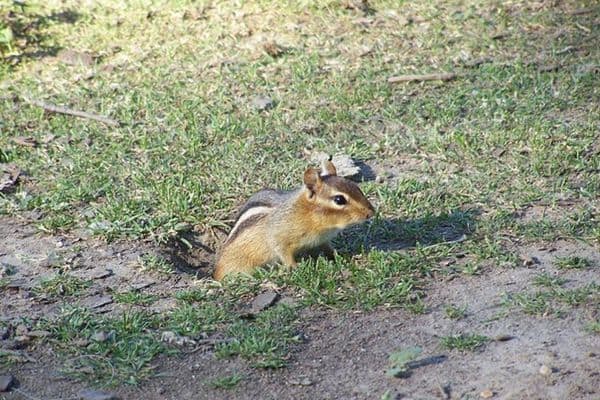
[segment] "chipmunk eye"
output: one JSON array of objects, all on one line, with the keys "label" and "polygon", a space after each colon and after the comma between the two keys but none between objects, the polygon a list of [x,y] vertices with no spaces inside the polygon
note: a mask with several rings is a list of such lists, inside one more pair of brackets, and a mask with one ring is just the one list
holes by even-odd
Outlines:
[{"label": "chipmunk eye", "polygon": [[337,195],[333,197],[333,201],[338,205],[343,205],[347,204],[347,201],[345,197],[341,195]]}]

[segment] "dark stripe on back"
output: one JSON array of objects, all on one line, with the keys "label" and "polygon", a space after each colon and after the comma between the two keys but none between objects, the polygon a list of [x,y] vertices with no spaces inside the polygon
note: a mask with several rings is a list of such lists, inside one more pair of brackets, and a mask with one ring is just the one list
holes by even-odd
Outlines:
[{"label": "dark stripe on back", "polygon": [[245,212],[252,208],[257,207],[272,207],[272,203],[265,202],[261,201],[252,201],[247,203],[241,208],[236,217],[236,223]]},{"label": "dark stripe on back", "polygon": [[265,213],[262,213],[251,216],[240,224],[235,230],[232,236],[228,237],[224,244],[226,244],[234,240],[245,230],[254,225],[259,221],[268,215]]}]

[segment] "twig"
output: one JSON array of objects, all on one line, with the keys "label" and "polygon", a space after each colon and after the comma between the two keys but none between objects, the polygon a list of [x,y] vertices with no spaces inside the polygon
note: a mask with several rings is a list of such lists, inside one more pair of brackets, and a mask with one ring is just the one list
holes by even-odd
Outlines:
[{"label": "twig", "polygon": [[456,73],[432,73],[434,74],[414,75],[404,75],[394,76],[387,79],[388,83],[410,82],[415,81],[433,81],[435,80],[448,81],[456,78],[460,75]]},{"label": "twig", "polygon": [[573,15],[580,15],[588,13],[595,11],[599,7],[589,7],[585,8],[582,8],[578,9],[568,12],[568,14]]},{"label": "twig", "polygon": [[123,123],[107,117],[100,115],[92,113],[82,111],[74,110],[59,106],[43,102],[35,99],[23,98],[26,103],[42,108],[49,112],[64,114],[87,119],[95,120],[103,123],[110,126],[118,127],[123,125]]}]

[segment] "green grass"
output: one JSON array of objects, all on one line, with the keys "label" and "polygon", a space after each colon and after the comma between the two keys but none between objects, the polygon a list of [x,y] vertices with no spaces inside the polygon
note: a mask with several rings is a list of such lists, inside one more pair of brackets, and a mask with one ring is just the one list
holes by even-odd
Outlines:
[{"label": "green grass", "polygon": [[467,314],[467,306],[466,306],[449,305],[444,308],[445,316],[451,319],[457,320],[464,319]]},{"label": "green grass", "polygon": [[556,266],[560,269],[583,269],[588,268],[592,266],[592,262],[586,258],[578,256],[571,256],[569,257],[561,257],[556,259]]},{"label": "green grass", "polygon": [[600,321],[596,320],[597,321],[592,321],[587,324],[586,326],[586,330],[591,333],[598,335],[600,335]]},{"label": "green grass", "polygon": [[[17,187],[0,194],[0,213],[27,219],[30,211],[40,211],[41,220],[32,221],[42,232],[88,232],[105,241],[128,239],[162,244],[185,240],[190,232],[202,235],[230,227],[236,206],[262,187],[293,188],[300,184],[311,150],[350,154],[386,178],[384,183],[362,182],[361,187],[377,207],[378,215],[370,224],[344,231],[333,243],[342,255],[334,260],[306,260],[289,273],[277,268],[209,287],[201,286],[173,294],[179,304],[160,318],[135,309],[126,311],[127,321],[93,316],[83,310],[66,312],[48,325],[75,363],[67,368],[81,378],[103,383],[137,382],[151,375],[151,360],[167,347],[158,341],[160,329],[191,337],[223,331],[233,340],[218,346],[218,356],[239,356],[260,367],[283,367],[294,342],[297,311],[276,307],[251,321],[240,319],[232,306],[261,292],[266,280],[298,299],[302,307],[322,307],[344,311],[402,307],[418,313],[427,311],[427,284],[438,275],[459,272],[474,280],[494,268],[519,265],[515,245],[572,238],[599,245],[600,158],[597,145],[598,77],[588,66],[600,63],[600,47],[589,45],[599,33],[599,9],[576,17],[566,11],[595,3],[570,1],[533,10],[525,0],[506,5],[489,2],[420,2],[370,1],[377,23],[356,23],[363,16],[335,1],[213,3],[200,18],[187,18],[199,5],[189,0],[153,3],[151,18],[138,4],[106,1],[101,6],[55,0],[0,7],[0,163],[14,163],[25,172]],[[534,281],[539,292],[509,294],[505,304],[537,317],[592,303],[598,286],[564,290],[562,278],[540,274]],[[63,273],[37,286],[36,294],[70,299],[82,293],[90,283]],[[124,123],[117,127],[65,115],[48,113],[25,101],[25,97],[108,116]],[[451,82],[388,84],[391,75],[452,71],[462,75]],[[178,272],[170,260],[149,252],[138,260],[139,273],[172,277]],[[91,65],[49,59],[63,48],[94,55]],[[107,327],[117,332],[109,341],[88,348],[71,344]],[[156,298],[137,292],[115,293],[115,302],[146,307]],[[593,268],[591,261],[577,256],[556,260],[559,269]],[[272,37],[288,51],[273,58],[255,38]],[[273,98],[274,108],[258,112],[250,100],[259,93]],[[449,318],[463,318],[465,310],[452,305],[444,311]],[[426,23],[401,22],[392,15],[422,18]],[[448,268],[439,267],[442,260],[466,259]],[[23,146],[14,137],[29,137],[37,146]],[[8,25],[20,40],[3,40]],[[467,65],[480,57],[489,60],[475,67]],[[509,33],[505,39],[493,39],[500,30]],[[546,65],[560,65],[555,71],[539,70]]]},{"label": "green grass", "polygon": [[47,330],[51,333],[49,341],[67,360],[63,369],[67,375],[103,386],[112,386],[124,383],[136,384],[154,375],[154,361],[157,355],[175,353],[179,350],[161,341],[161,332],[170,331],[193,340],[220,330],[227,339],[215,345],[215,354],[220,358],[239,356],[258,368],[280,368],[286,365],[291,346],[299,341],[295,328],[297,313],[295,309],[281,305],[262,312],[253,320],[243,319],[231,309],[232,303],[217,303],[224,298],[212,296],[211,302],[184,302],[169,313],[155,314],[146,310],[128,309],[119,315],[99,316],[84,308],[65,308],[58,317],[37,322],[35,328]]},{"label": "green grass", "polygon": [[[5,160],[18,163],[36,177],[34,187],[19,186],[14,194],[2,197],[0,209],[7,214],[35,208],[45,211],[40,227],[51,232],[84,226],[105,239],[151,237],[162,242],[194,227],[201,231],[224,224],[238,202],[262,186],[292,187],[299,184],[305,162],[295,156],[305,145],[334,152],[343,151],[375,163],[400,156],[415,161],[430,159],[391,185],[365,184],[366,191],[377,200],[382,217],[403,219],[406,239],[422,243],[443,240],[452,228],[493,232],[499,217],[539,201],[553,205],[558,192],[579,202],[563,219],[527,222],[506,218],[499,228],[533,238],[554,234],[599,239],[594,205],[600,184],[597,174],[598,160],[586,152],[595,139],[595,77],[577,66],[599,59],[597,48],[584,53],[548,53],[545,63],[562,63],[565,67],[544,74],[530,63],[531,42],[557,51],[566,45],[564,35],[553,42],[534,34],[516,35],[505,41],[490,40],[489,6],[471,3],[469,18],[458,5],[448,5],[452,11],[441,15],[425,4],[372,4],[375,9],[393,7],[402,15],[412,12],[433,17],[424,33],[412,23],[398,31],[395,20],[384,18],[378,27],[358,32],[350,14],[338,5],[308,8],[315,18],[302,23],[319,26],[318,35],[325,42],[341,26],[349,31],[350,54],[298,45],[278,59],[264,54],[260,46],[237,53],[227,49],[245,37],[222,33],[238,25],[234,20],[225,20],[223,25],[209,24],[214,13],[232,11],[227,3],[207,12],[207,20],[184,20],[182,14],[194,7],[166,5],[162,11],[136,25],[130,17],[140,13],[136,7],[88,9],[72,3],[51,3],[29,5],[19,18],[32,20],[56,11],[78,9],[73,21],[40,24],[41,47],[84,48],[102,56],[94,67],[64,65],[48,72],[48,83],[39,86],[30,69],[43,60],[27,59],[17,68],[9,68],[8,93],[25,93],[63,105],[74,98],[73,107],[103,113],[130,124],[120,128],[108,128],[96,122],[59,115],[46,116],[40,109],[21,104],[19,113],[11,113],[11,100],[3,100],[1,146]],[[437,69],[469,73],[467,77],[442,85],[388,85],[386,77],[405,72],[429,72],[432,60],[444,60]],[[518,28],[534,23],[550,30],[595,17],[593,12],[577,19],[559,11],[543,10],[533,14],[516,12],[510,24]],[[292,24],[297,19],[294,5],[265,2],[244,4],[245,9]],[[470,207],[483,208],[487,215],[475,223],[445,218],[451,225],[427,230],[432,216],[463,212]],[[9,140],[26,126],[28,135],[41,143],[50,131],[54,139],[33,149],[20,146]],[[267,93],[276,100],[276,108],[257,114],[248,103],[256,93]],[[462,69],[458,54],[487,55],[494,59],[476,68]],[[379,43],[366,58],[350,56],[359,39]],[[376,115],[384,127],[403,122],[402,136],[393,129],[381,130],[366,121]],[[416,37],[422,50],[408,59],[403,48]],[[321,73],[327,64],[322,52],[342,63],[341,68]],[[72,74],[84,74],[91,69],[96,73],[91,79],[73,83]],[[122,63],[137,63],[145,53],[144,68],[132,70]],[[568,126],[557,122],[566,115],[577,115]],[[585,39],[577,29],[568,40],[575,42]],[[235,62],[221,66],[218,61],[235,55]],[[132,49],[130,36],[118,32],[130,32],[140,50]],[[103,65],[116,66],[110,74],[100,70]],[[204,79],[190,79],[201,67]],[[27,51],[16,47],[11,56]],[[124,22],[114,29],[117,17]],[[251,183],[240,186],[238,178]],[[277,145],[269,144],[277,134]],[[414,89],[417,95],[405,100]]]},{"label": "green grass", "polygon": [[533,283],[538,286],[549,287],[559,287],[568,281],[560,276],[551,275],[547,273],[542,273],[533,278]]},{"label": "green grass", "polygon": [[52,297],[70,297],[81,293],[91,285],[91,281],[87,281],[69,274],[67,273],[59,273],[50,278],[42,280],[39,285],[34,288],[34,292],[39,295],[46,295]]},{"label": "green grass", "polygon": [[441,338],[441,346],[449,350],[472,351],[479,349],[489,342],[490,339],[486,336],[481,335],[477,334],[459,334],[455,335],[445,336]]},{"label": "green grass", "polygon": [[534,293],[517,293],[508,297],[505,301],[505,304],[511,306],[521,309],[524,313],[537,316],[544,317],[556,312],[549,300],[550,296],[549,292],[538,291]]},{"label": "green grass", "polygon": [[223,389],[227,390],[235,388],[243,379],[243,376],[236,374],[231,375],[222,377],[211,380],[208,383],[209,386],[215,389]]},{"label": "green grass", "polygon": [[162,257],[154,254],[146,254],[141,256],[140,255],[138,262],[139,262],[140,270],[146,272],[153,272],[166,275],[174,273],[174,266],[169,261]]},{"label": "green grass", "polygon": [[[294,309],[281,305],[263,312],[253,321],[240,320],[229,327],[226,333],[235,339],[229,342],[217,345],[215,355],[220,358],[238,356],[250,360],[254,366],[261,368],[280,368],[285,366],[289,346],[300,341],[293,327],[293,322],[298,318]],[[277,331],[277,335],[272,334]]]},{"label": "green grass", "polygon": [[[528,314],[540,317],[555,316],[560,316],[568,308],[584,306],[596,307],[600,298],[600,285],[593,283],[578,288],[568,289],[563,288],[555,282],[555,277],[548,286],[546,278],[544,278],[542,286],[547,287],[547,290],[542,290],[535,292],[523,292],[515,293],[505,296],[504,303],[507,307],[517,308]],[[539,280],[539,276],[533,281]]]},{"label": "green grass", "polygon": [[289,287],[302,295],[302,301],[308,305],[322,305],[335,308],[359,308],[368,310],[381,305],[406,307],[416,312],[422,311],[424,307],[421,300],[422,292],[418,289],[417,277],[430,261],[424,254],[413,253],[405,254],[371,251],[366,258],[352,259],[337,256],[335,260],[330,260],[320,257],[315,260],[304,260],[300,266],[290,271],[280,269],[259,271],[256,275],[259,280],[266,278],[275,282],[282,287]]},{"label": "green grass", "polygon": [[[52,335],[50,340],[63,352],[70,355],[62,370],[70,376],[90,381],[94,383],[111,386],[123,383],[136,384],[154,374],[150,363],[156,355],[165,351],[165,347],[151,330],[159,325],[157,318],[143,311],[126,311],[121,316],[103,318],[95,316],[85,309],[81,308],[70,308],[63,311],[57,320],[48,320],[40,322],[40,327],[50,331]],[[100,341],[92,339],[97,332],[107,332],[106,340]]]}]

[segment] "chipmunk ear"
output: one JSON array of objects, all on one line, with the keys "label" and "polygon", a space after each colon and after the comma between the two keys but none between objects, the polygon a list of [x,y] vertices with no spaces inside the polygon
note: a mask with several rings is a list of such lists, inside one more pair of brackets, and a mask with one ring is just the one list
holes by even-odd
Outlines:
[{"label": "chipmunk ear", "polygon": [[303,180],[305,185],[311,192],[311,197],[320,187],[322,183],[321,177],[318,169],[314,168],[309,168],[304,172],[304,176]]},{"label": "chipmunk ear", "polygon": [[329,160],[324,160],[322,163],[321,172],[321,176],[335,176],[338,174],[334,165],[331,161],[331,156]]}]

